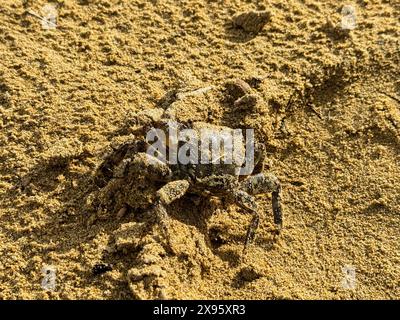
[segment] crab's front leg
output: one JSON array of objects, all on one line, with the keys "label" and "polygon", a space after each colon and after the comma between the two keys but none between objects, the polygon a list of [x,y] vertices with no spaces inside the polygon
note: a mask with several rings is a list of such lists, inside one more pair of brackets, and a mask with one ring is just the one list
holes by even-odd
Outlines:
[{"label": "crab's front leg", "polygon": [[160,160],[153,156],[143,152],[138,152],[133,158],[129,160],[127,167],[123,168],[124,174],[125,176],[127,170],[127,175],[136,175],[145,174],[147,178],[153,181],[166,181],[171,180],[172,173],[168,165]]},{"label": "crab's front leg", "polygon": [[248,228],[245,242],[244,251],[245,252],[248,246],[254,239],[257,230],[259,225],[260,217],[257,204],[254,197],[246,192],[241,190],[234,191],[234,199],[237,204],[244,209],[250,212],[253,216]]},{"label": "crab's front leg", "polygon": [[154,212],[161,227],[163,233],[166,238],[169,247],[174,253],[174,250],[171,241],[171,237],[169,231],[169,218],[167,212],[166,207],[176,200],[177,200],[184,196],[189,188],[189,182],[185,180],[176,180],[168,183],[161,188],[157,192],[157,199],[154,205],[151,210]]},{"label": "crab's front leg", "polygon": [[241,190],[243,190],[249,194],[254,195],[263,193],[272,192],[272,206],[274,218],[274,222],[277,226],[279,233],[282,228],[283,223],[283,219],[281,203],[281,186],[279,181],[274,175],[270,174],[265,174],[261,173],[247,178],[241,184]]}]

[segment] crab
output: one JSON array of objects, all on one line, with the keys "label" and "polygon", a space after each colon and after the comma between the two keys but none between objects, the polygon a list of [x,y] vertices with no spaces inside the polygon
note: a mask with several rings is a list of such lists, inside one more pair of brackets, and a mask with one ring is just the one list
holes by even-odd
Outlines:
[{"label": "crab", "polygon": [[[96,177],[101,190],[98,196],[103,206],[113,206],[118,215],[124,215],[129,208],[145,208],[155,216],[167,241],[170,250],[174,252],[169,229],[170,220],[167,209],[169,205],[188,194],[192,194],[202,197],[216,196],[236,204],[252,215],[244,243],[244,252],[254,240],[260,221],[260,210],[254,195],[272,193],[272,211],[278,235],[282,228],[281,185],[276,176],[270,173],[263,173],[262,163],[265,156],[265,145],[255,142],[254,163],[254,170],[246,176],[237,175],[237,167],[235,163],[201,163],[173,164],[163,161],[148,152],[148,141],[136,137],[144,137],[146,132],[153,127],[170,130],[173,117],[168,110],[159,108],[137,114],[132,121],[135,137],[115,148],[99,167]],[[191,129],[198,134],[203,128],[228,131],[233,129],[201,122],[176,124],[185,129]],[[141,185],[149,186],[151,192],[141,197],[133,196],[133,190]],[[237,147],[242,148],[246,147],[242,144]],[[185,142],[180,139],[177,144]],[[170,146],[166,145],[166,151]]]}]

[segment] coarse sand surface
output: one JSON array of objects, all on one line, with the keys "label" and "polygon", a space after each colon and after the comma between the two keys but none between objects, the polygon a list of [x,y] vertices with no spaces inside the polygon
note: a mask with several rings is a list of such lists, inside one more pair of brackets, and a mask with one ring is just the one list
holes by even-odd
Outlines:
[{"label": "coarse sand surface", "polygon": [[[244,1],[240,0],[58,0],[51,3],[41,0],[0,0],[0,299],[400,299],[400,2],[388,0],[331,1],[303,0]],[[280,237],[275,237],[270,194],[257,195],[257,203],[262,213],[259,230],[245,257],[241,253],[251,215],[235,205],[214,197],[200,200],[184,197],[169,207],[170,229],[176,248],[176,253],[165,252],[159,226],[147,223],[146,211],[92,213],[86,206],[94,189],[93,176],[113,143],[135,133],[130,121],[138,112],[151,114],[161,108],[172,89],[196,90],[213,86],[213,90],[186,97],[174,105],[179,121],[201,121],[233,128],[254,128],[258,139],[267,145],[263,171],[275,174],[281,180],[284,224]],[[224,100],[226,81],[239,78],[248,82],[260,100],[253,108],[236,108]],[[102,263],[111,265],[110,271],[93,275],[93,267]],[[55,25],[40,19],[53,9],[57,17]],[[56,282],[46,287],[46,267]],[[144,180],[144,187],[152,188],[151,182]]]}]

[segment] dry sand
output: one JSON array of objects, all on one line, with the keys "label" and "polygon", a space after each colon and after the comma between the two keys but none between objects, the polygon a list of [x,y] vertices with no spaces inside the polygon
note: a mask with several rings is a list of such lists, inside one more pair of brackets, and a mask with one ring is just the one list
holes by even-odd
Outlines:
[{"label": "dry sand", "polygon": [[[56,30],[44,30],[39,19],[26,12],[32,10],[40,14],[45,1],[1,0],[0,10],[0,299],[51,299],[211,298],[248,299],[400,299],[400,95],[399,68],[400,52],[399,1],[327,1],[305,0],[282,1],[166,0],[56,0],[58,17]],[[281,236],[274,242],[270,195],[257,196],[257,201],[263,212],[260,230],[244,261],[240,260],[246,227],[251,217],[236,206],[212,198],[196,208],[189,198],[178,201],[170,210],[178,254],[164,253],[157,226],[148,227],[142,212],[129,212],[119,221],[115,212],[107,212],[94,220],[84,204],[93,188],[93,175],[112,142],[131,132],[129,121],[135,112],[158,108],[162,97],[174,87],[198,88],[212,86],[219,88],[229,79],[240,78],[259,85],[256,91],[265,101],[252,110],[236,110],[221,102],[221,92],[188,98],[177,111],[182,120],[203,120],[232,127],[255,128],[259,139],[268,146],[264,170],[274,172],[282,181],[285,224]],[[247,26],[245,30],[233,25],[231,17],[249,10],[268,11],[266,25],[257,34],[258,26]],[[346,3],[356,8],[357,24],[354,30],[341,29],[342,8]],[[56,269],[56,287],[49,291],[42,288],[42,268],[47,265]],[[112,263],[113,270],[97,276],[92,275],[92,267],[99,262]],[[344,268],[354,273],[356,282],[343,286]],[[111,250],[110,245],[116,241],[121,250]]]}]

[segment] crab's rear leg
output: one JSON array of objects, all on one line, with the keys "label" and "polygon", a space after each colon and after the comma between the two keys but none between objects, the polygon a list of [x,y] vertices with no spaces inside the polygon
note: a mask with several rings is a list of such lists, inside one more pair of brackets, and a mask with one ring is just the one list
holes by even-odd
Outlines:
[{"label": "crab's rear leg", "polygon": [[189,188],[189,182],[185,180],[176,180],[168,183],[161,188],[157,192],[157,198],[156,202],[152,208],[152,210],[156,216],[159,224],[160,224],[163,233],[166,238],[169,248],[174,252],[169,231],[169,218],[167,212],[166,207],[176,200],[184,196]]},{"label": "crab's rear leg", "polygon": [[283,219],[281,203],[281,186],[279,181],[274,175],[270,174],[264,174],[262,173],[249,177],[242,182],[241,189],[249,194],[254,195],[263,193],[272,192],[272,206],[274,218],[274,223],[276,224],[278,232],[280,232],[282,228],[283,223]]}]

